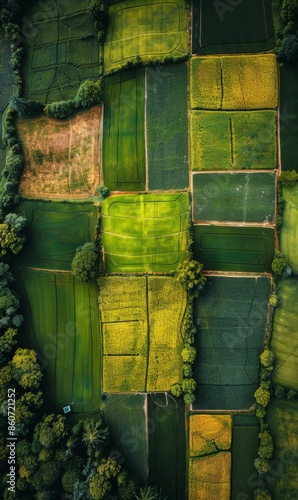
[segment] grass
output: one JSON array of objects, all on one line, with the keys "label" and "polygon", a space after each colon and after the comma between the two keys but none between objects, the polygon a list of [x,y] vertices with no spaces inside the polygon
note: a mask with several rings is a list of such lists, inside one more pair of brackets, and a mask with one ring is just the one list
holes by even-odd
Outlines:
[{"label": "grass", "polygon": [[[194,220],[199,221],[219,221],[267,223],[274,223],[275,217],[275,201],[276,196],[275,189],[275,173],[236,173],[234,174],[218,173],[193,174],[193,192]],[[256,198],[258,202],[256,205]]]},{"label": "grass", "polygon": [[171,272],[177,268],[178,264],[185,260],[187,247],[188,193],[176,194],[116,195],[108,197],[102,204],[102,240],[104,252],[105,269],[107,273],[120,272]]},{"label": "grass", "polygon": [[297,430],[298,422],[298,401],[291,401],[284,399],[280,400],[275,398],[270,403],[267,413],[267,418],[273,438],[274,444],[274,454],[272,458],[273,465],[271,474],[269,473],[268,483],[274,499],[282,498],[287,499],[295,498],[297,494],[297,480],[298,460],[297,456],[298,438]]},{"label": "grass", "polygon": [[107,278],[99,278],[100,293],[99,300],[102,326],[103,358],[103,387],[106,392],[156,391],[169,391],[173,383],[181,382],[182,374],[182,360],[180,355],[183,345],[181,333],[181,327],[186,307],[186,292],[173,278],[163,277],[127,277],[111,276]]},{"label": "grass", "polygon": [[205,270],[247,272],[271,272],[271,263],[273,259],[274,249],[274,231],[272,228],[252,227],[238,227],[216,226],[194,225],[194,252],[195,258],[204,264]]},{"label": "grass", "polygon": [[55,406],[57,411],[62,411],[62,405],[71,404],[74,413],[86,413],[95,412],[99,409],[101,401],[100,360],[99,323],[96,301],[98,292],[96,285],[85,284],[76,282],[70,273],[50,272],[29,269],[19,268],[17,274],[18,282],[25,318],[24,329],[27,346],[37,351],[45,373],[45,386],[47,401]]},{"label": "grass", "polygon": [[148,169],[148,182],[150,190],[165,189],[183,189],[188,187],[188,127],[187,104],[187,88],[188,80],[186,64],[177,65],[152,68],[147,68],[147,95],[146,114]]},{"label": "grass", "polygon": [[297,64],[284,62],[280,69],[280,129],[281,151],[281,161],[283,170],[298,170],[296,150],[298,130],[298,98],[297,93],[298,71]]},{"label": "grass", "polygon": [[165,57],[179,58],[186,55],[188,51],[187,28],[187,12],[184,0],[175,0],[175,2],[169,2],[161,0],[143,0],[141,6],[138,0],[126,0],[120,3],[112,4],[109,9],[109,23],[106,35],[104,51],[104,69],[106,73],[119,70],[130,61],[139,62],[163,61]]},{"label": "grass", "polygon": [[298,274],[298,228],[297,224],[298,208],[298,186],[296,185],[292,187],[283,187],[282,191],[282,195],[285,201],[285,205],[283,213],[283,222],[281,232],[281,249],[289,265],[294,272]]},{"label": "grass", "polygon": [[24,201],[19,213],[27,218],[27,241],[21,254],[16,259],[18,265],[29,267],[34,267],[43,269],[70,270],[71,266],[71,262],[75,254],[76,248],[88,241],[94,241],[96,236],[97,212],[97,208],[91,205],[42,202],[38,201]]},{"label": "grass", "polygon": [[255,0],[238,2],[234,4],[223,2],[211,2],[207,0],[194,0],[193,11],[193,25],[192,52],[205,54],[224,53],[264,52],[272,49],[275,43],[273,22],[272,17],[270,0],[265,0],[262,2]]},{"label": "grass", "polygon": [[276,169],[277,158],[276,141],[276,112],[268,110],[263,111],[235,112],[217,111],[192,111],[191,116],[190,134],[191,148],[191,160],[192,170],[255,169]]},{"label": "grass", "polygon": [[114,75],[106,79],[104,99],[103,154],[103,169],[104,183],[110,190],[133,191],[144,191],[146,186],[144,127],[144,103],[145,97],[144,70],[140,69]]},{"label": "grass", "polygon": [[44,116],[29,120],[19,119],[17,126],[18,132],[24,148],[25,164],[20,183],[21,192],[24,196],[50,198],[87,198],[93,195],[100,182],[100,172],[102,113],[102,107],[94,107],[89,110],[83,112],[68,120],[58,120]]},{"label": "grass", "polygon": [[196,57],[191,59],[190,64],[190,104],[192,109],[221,110],[245,110],[268,109],[275,109],[278,104],[278,81],[276,57],[272,54],[261,54],[257,55],[243,55],[219,57]]},{"label": "grass", "polygon": [[296,305],[297,301],[298,285],[298,278],[292,278],[281,282],[278,290],[279,302],[274,317],[274,324],[271,345],[273,351],[276,357],[272,379],[274,384],[298,391],[297,367],[298,355],[297,351],[298,333],[298,314]]},{"label": "grass", "polygon": [[[74,0],[68,7],[52,4],[46,6],[32,5],[26,13],[26,21],[33,22],[33,26],[30,30],[24,58],[24,94],[27,99],[47,103],[74,98],[80,83],[89,78],[98,79],[99,55],[99,48],[95,26],[91,18],[87,13],[88,0]],[[83,35],[90,35],[86,39]]]},{"label": "grass", "polygon": [[257,388],[259,380],[259,356],[262,351],[268,312],[268,302],[271,289],[270,279],[265,277],[222,277],[210,276],[207,280],[203,293],[195,303],[194,316],[194,323],[199,325],[199,332],[196,338],[197,354],[194,371],[197,383],[196,400],[193,405],[193,409],[226,410],[248,410],[254,403],[254,393]]}]

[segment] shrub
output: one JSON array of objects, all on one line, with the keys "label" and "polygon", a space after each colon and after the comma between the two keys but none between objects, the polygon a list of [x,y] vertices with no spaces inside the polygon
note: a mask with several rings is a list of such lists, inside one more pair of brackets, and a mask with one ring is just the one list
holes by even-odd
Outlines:
[{"label": "shrub", "polygon": [[177,383],[171,386],[171,393],[176,397],[180,397],[182,393],[182,385]]},{"label": "shrub", "polygon": [[273,352],[266,348],[260,356],[261,365],[270,370],[274,369],[273,368],[272,364],[273,365],[275,360],[275,356]]},{"label": "shrub", "polygon": [[92,243],[86,243],[83,247],[79,247],[73,259],[71,266],[71,270],[75,277],[80,281],[85,282],[89,282],[93,280],[97,277],[98,271],[98,252],[95,245]]},{"label": "shrub", "polygon": [[189,394],[191,393],[188,393],[184,394],[184,402],[189,405],[191,405],[195,400],[195,395],[193,393]]},{"label": "shrub", "polygon": [[298,0],[283,0],[282,4],[281,13],[281,17],[284,22],[286,22],[296,19],[294,18],[298,16]]},{"label": "shrub", "polygon": [[79,476],[78,472],[73,470],[69,470],[64,473],[61,480],[63,488],[66,493],[72,493],[73,491],[73,487],[75,482],[79,480]]},{"label": "shrub", "polygon": [[176,280],[187,287],[187,290],[192,297],[197,297],[199,292],[202,288],[206,280],[205,276],[203,276],[202,272],[203,268],[203,264],[200,263],[194,260],[186,260],[181,264],[177,267],[176,276]]},{"label": "shrub", "polygon": [[275,251],[274,257],[271,267],[273,272],[278,275],[282,275],[282,274],[285,270],[287,267],[287,262],[285,258],[283,256],[281,252],[277,251]]},{"label": "shrub", "polygon": [[81,84],[79,89],[75,98],[76,105],[85,108],[93,106],[101,103],[103,96],[103,88],[102,79],[95,82],[91,80],[87,80]]},{"label": "shrub", "polygon": [[195,348],[190,346],[187,346],[182,350],[181,355],[184,362],[193,363],[195,359],[196,355],[197,352]]},{"label": "shrub", "polygon": [[274,395],[279,398],[281,398],[285,396],[285,389],[281,386],[276,386],[274,390]]},{"label": "shrub", "polygon": [[264,407],[266,407],[268,404],[270,400],[270,390],[262,387],[260,387],[255,391],[254,396],[257,402],[258,403]]},{"label": "shrub", "polygon": [[254,462],[254,465],[260,474],[264,474],[269,471],[270,465],[268,459],[257,458]]},{"label": "shrub", "polygon": [[47,116],[58,119],[64,119],[69,117],[74,113],[77,108],[77,103],[73,100],[69,100],[65,101],[55,102],[54,103],[46,105],[44,109],[44,112]]},{"label": "shrub", "polygon": [[188,378],[190,379],[184,379],[182,382],[182,391],[185,393],[189,393],[189,394],[193,393],[196,387],[196,381],[192,378]]}]

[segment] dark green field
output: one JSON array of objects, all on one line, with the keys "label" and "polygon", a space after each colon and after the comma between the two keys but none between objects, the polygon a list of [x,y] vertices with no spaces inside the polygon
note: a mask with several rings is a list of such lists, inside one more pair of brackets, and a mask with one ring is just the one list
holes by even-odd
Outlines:
[{"label": "dark green field", "polygon": [[201,54],[262,52],[272,49],[275,43],[273,23],[270,0],[244,0],[236,2],[228,2],[204,0],[193,0],[193,12],[192,27],[193,31],[192,44],[192,52]]},{"label": "dark green field", "polygon": [[4,167],[5,159],[6,158],[5,149],[2,139],[2,116],[14,92],[14,75],[9,64],[10,58],[11,57],[9,45],[2,32],[0,32],[0,173]]},{"label": "dark green field", "polygon": [[30,248],[25,244],[23,252],[18,256],[17,261],[18,265],[43,269],[70,270],[72,260],[75,254],[76,248],[88,241],[94,241],[96,236],[97,210],[95,206],[88,204],[70,204],[49,202],[31,201],[24,202],[20,211],[27,219],[27,239],[30,244]]},{"label": "dark green field", "polygon": [[103,147],[103,171],[104,183],[110,190],[131,191],[144,191],[146,186],[144,127],[144,102],[145,98],[144,77],[144,69],[129,71],[109,77],[106,81],[105,87],[104,104]]},{"label": "dark green field", "polygon": [[267,223],[274,223],[275,217],[275,174],[265,173],[243,173],[227,174],[221,173],[209,174],[193,174],[193,206],[194,220],[199,221],[219,221]]},{"label": "dark green field", "polygon": [[203,293],[195,304],[194,321],[198,326],[198,334],[196,338],[197,357],[195,363],[195,377],[197,381],[196,398],[193,409],[220,409],[224,410],[249,409],[255,402],[254,393],[258,386],[259,374],[259,357],[264,339],[268,310],[268,303],[271,287],[270,278],[260,277],[242,278],[236,277],[208,277]]},{"label": "dark green field", "polygon": [[247,272],[271,272],[271,264],[274,252],[274,228],[250,227],[214,226],[201,225],[194,225],[194,252],[195,258],[203,263],[205,270]]},{"label": "dark green field", "polygon": [[24,94],[27,99],[40,101],[46,103],[74,98],[80,83],[86,79],[98,79],[99,55],[99,47],[96,30],[93,21],[86,11],[89,2],[85,0],[74,0],[70,2],[59,2],[59,0],[44,3],[40,6],[37,1],[26,13],[25,19],[28,24],[32,21],[32,25],[29,29],[25,24],[24,29],[30,32],[26,46],[23,69],[24,81]]},{"label": "dark green field", "polygon": [[100,353],[99,320],[97,303],[98,289],[96,285],[85,284],[76,282],[70,273],[61,272],[57,273],[20,268],[17,273],[18,283],[25,318],[26,346],[35,349],[44,368],[45,379],[44,383],[49,404],[53,404],[59,412],[63,405],[71,404],[74,413],[85,413],[96,412],[99,408],[101,400],[101,385],[100,372],[101,360]]},{"label": "dark green field", "polygon": [[298,120],[298,95],[297,91],[298,81],[298,65],[294,63],[290,63],[284,62],[280,69],[280,130],[281,152],[282,170],[294,170],[298,171],[297,152]]},{"label": "dark green field", "polygon": [[189,183],[188,174],[188,128],[187,105],[187,65],[181,65],[147,68],[147,93],[146,114],[147,136],[148,174],[149,189],[153,190],[182,189],[187,188]]}]

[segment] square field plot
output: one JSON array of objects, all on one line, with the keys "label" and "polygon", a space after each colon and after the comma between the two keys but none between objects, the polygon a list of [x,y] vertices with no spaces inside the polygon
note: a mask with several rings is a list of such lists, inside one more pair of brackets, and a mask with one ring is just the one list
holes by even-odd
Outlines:
[{"label": "square field plot", "polygon": [[26,196],[42,198],[55,198],[78,199],[87,198],[94,195],[100,181],[100,169],[102,122],[102,107],[94,107],[81,113],[68,120],[59,120],[43,116],[31,119],[20,119],[17,124],[18,131],[24,150],[25,164],[20,183],[21,193]]},{"label": "square field plot", "polygon": [[298,272],[298,186],[296,185],[291,187],[283,187],[282,194],[285,201],[285,205],[283,213],[283,222],[281,232],[281,249],[291,269],[297,274]]},{"label": "square field plot", "polygon": [[199,173],[193,174],[193,219],[196,221],[211,221],[259,223],[274,223],[275,217],[275,208],[276,188],[275,183],[276,177],[275,173],[220,173]]},{"label": "square field plot", "polygon": [[103,171],[104,183],[111,191],[144,191],[146,187],[145,146],[144,115],[145,90],[144,69],[123,72],[106,79],[104,97],[103,155]]},{"label": "square field plot", "polygon": [[298,123],[298,95],[297,91],[298,79],[298,65],[291,62],[284,62],[284,64],[280,66],[280,130],[281,158],[282,170],[290,170],[294,169],[298,172],[297,151]]},{"label": "square field plot", "polygon": [[226,2],[215,0],[193,0],[192,53],[213,54],[255,52],[264,52],[273,48],[275,44],[274,30],[270,0],[244,0],[236,2]]},{"label": "square field plot", "polygon": [[219,111],[192,111],[191,116],[190,134],[191,144],[191,163],[193,171],[204,170],[247,169],[276,169],[277,158],[276,137],[276,112],[268,111],[233,112]]},{"label": "square field plot", "polygon": [[118,272],[170,272],[176,269],[179,263],[183,262],[186,258],[187,244],[188,205],[189,201],[187,192],[179,194],[118,195],[110,196],[102,204],[102,240],[104,251],[105,270],[109,273]]},{"label": "square field plot", "polygon": [[72,260],[75,254],[76,248],[89,241],[94,241],[96,236],[97,214],[97,208],[92,205],[55,203],[34,201],[25,201],[21,208],[20,213],[26,217],[27,221],[27,236],[29,244],[25,244],[22,252],[17,258],[18,265],[45,269],[66,270],[70,270]]},{"label": "square field plot", "polygon": [[130,61],[161,61],[166,57],[176,57],[186,56],[188,49],[187,20],[187,11],[184,0],[176,0],[172,2],[160,0],[143,0],[140,5],[140,0],[126,0],[110,6],[109,11],[109,22],[105,40],[104,55],[104,69],[106,73],[120,69]]},{"label": "square field plot", "polygon": [[207,280],[203,293],[195,303],[194,314],[194,322],[199,324],[199,333],[196,337],[197,354],[194,371],[197,383],[196,398],[192,409],[232,410],[249,409],[255,402],[254,393],[258,386],[259,376],[259,357],[262,351],[268,312],[268,302],[271,289],[271,279],[264,277],[215,277],[209,276]]},{"label": "square field plot", "polygon": [[247,272],[257,272],[255,273],[271,272],[271,264],[274,253],[274,228],[250,227],[234,227],[222,226],[194,225],[194,252],[195,258],[204,264],[205,270]]},{"label": "square field plot", "polygon": [[276,57],[272,54],[261,54],[259,55],[251,55],[203,57],[196,57],[191,59],[190,64],[190,104],[192,109],[237,110],[268,109],[273,109],[277,107],[278,103],[278,83],[277,64]]}]

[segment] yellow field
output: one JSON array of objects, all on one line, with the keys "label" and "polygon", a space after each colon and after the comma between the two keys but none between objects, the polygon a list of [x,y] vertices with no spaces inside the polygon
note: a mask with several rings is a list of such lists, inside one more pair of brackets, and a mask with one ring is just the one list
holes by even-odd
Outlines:
[{"label": "yellow field", "polygon": [[278,79],[276,57],[272,54],[259,54],[257,55],[242,55],[230,56],[200,57],[192,58],[190,62],[190,100],[192,109],[237,110],[272,109],[276,109],[278,102]]},{"label": "yellow field", "polygon": [[231,463],[231,452],[222,452],[199,458],[190,459],[189,468],[188,493],[188,500],[230,500],[230,493],[231,487],[230,483]]},{"label": "yellow field", "polygon": [[191,415],[189,423],[189,453],[191,457],[201,456],[209,453],[213,453],[219,450],[229,450],[231,446],[232,419],[230,415]]}]

